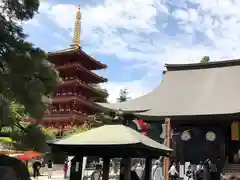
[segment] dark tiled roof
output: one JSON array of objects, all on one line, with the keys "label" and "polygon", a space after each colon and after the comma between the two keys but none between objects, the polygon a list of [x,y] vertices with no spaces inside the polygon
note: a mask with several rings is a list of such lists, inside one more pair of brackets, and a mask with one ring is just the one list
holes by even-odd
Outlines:
[{"label": "dark tiled roof", "polygon": [[212,62],[204,64],[199,63],[195,64],[167,65],[168,71],[163,75],[163,79],[160,85],[150,93],[141,97],[121,103],[116,103],[112,104],[102,103],[101,105],[110,110],[115,110],[122,109],[123,111],[134,112],[141,116],[150,117],[160,117],[183,116],[219,115],[240,113],[240,60],[233,60],[231,61]]}]

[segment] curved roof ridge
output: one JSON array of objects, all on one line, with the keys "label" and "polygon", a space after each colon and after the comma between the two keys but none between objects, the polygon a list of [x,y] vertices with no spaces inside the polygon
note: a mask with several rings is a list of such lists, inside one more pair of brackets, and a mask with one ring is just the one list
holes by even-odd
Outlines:
[{"label": "curved roof ridge", "polygon": [[170,71],[187,70],[202,69],[215,68],[224,67],[240,65],[240,59],[231,59],[233,60],[229,60],[213,61],[205,63],[197,63],[181,64],[165,64],[165,66],[169,72]]}]

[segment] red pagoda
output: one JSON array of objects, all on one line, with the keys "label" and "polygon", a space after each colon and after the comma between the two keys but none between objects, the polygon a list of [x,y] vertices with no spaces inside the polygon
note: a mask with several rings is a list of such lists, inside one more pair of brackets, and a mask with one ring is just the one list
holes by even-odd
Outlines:
[{"label": "red pagoda", "polygon": [[99,83],[103,83],[108,80],[94,73],[93,71],[107,68],[107,65],[101,63],[94,58],[85,53],[81,48],[80,43],[80,35],[81,17],[80,8],[78,8],[76,16],[75,26],[74,31],[73,43],[70,48],[54,52],[48,53],[48,60],[54,64],[59,72],[60,77],[62,78],[62,82],[57,89],[52,99],[52,107],[50,112],[46,114],[43,120],[43,126],[48,127],[52,127],[62,133],[66,128],[71,128],[74,126],[78,126],[83,124],[83,123],[91,121],[92,124],[97,125],[95,121],[91,120],[88,116],[102,111],[102,107],[94,102],[102,102],[106,101],[108,94],[106,90],[100,88]]}]

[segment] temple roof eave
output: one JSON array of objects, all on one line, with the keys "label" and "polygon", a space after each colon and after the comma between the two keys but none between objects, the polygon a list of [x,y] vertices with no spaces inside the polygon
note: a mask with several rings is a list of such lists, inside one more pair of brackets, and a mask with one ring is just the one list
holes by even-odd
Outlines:
[{"label": "temple roof eave", "polygon": [[148,111],[149,109],[137,107],[124,107],[123,103],[96,103],[103,107],[105,111],[109,111],[116,112],[121,110],[122,111],[125,113],[139,113]]}]

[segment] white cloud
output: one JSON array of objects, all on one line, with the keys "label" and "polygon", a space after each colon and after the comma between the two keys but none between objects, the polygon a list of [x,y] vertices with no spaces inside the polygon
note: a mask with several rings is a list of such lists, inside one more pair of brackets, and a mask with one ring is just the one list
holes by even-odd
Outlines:
[{"label": "white cloud", "polygon": [[[120,89],[125,87],[128,88],[133,97],[143,94],[151,88],[146,88],[146,84],[148,84],[149,78],[155,78],[155,85],[160,75],[162,67],[164,63],[178,63],[197,62],[205,55],[209,55],[212,60],[220,60],[223,58],[235,58],[239,57],[240,53],[238,49],[240,40],[240,2],[231,0],[226,0],[222,1],[216,0],[189,0],[188,2],[195,4],[197,8],[188,8],[187,1],[177,1],[171,4],[176,7],[172,13],[164,0],[105,0],[103,4],[92,6],[81,6],[82,18],[82,43],[91,46],[92,53],[117,56],[121,61],[134,61],[137,67],[145,67],[146,73],[155,71],[151,77],[147,76],[145,78],[131,82],[127,82],[120,84],[113,82],[109,82],[106,86],[111,94],[110,100],[115,100]],[[58,26],[67,30],[71,33],[74,24],[76,5],[62,4],[51,5],[46,2],[42,2],[39,12],[47,14]],[[177,22],[179,27],[183,32],[176,32],[175,36],[168,36],[163,32],[163,28]],[[175,19],[175,22],[170,22],[171,18]],[[201,35],[196,37],[196,32]]]},{"label": "white cloud", "polygon": [[111,102],[116,102],[117,98],[119,97],[119,93],[121,89],[125,89],[126,88],[129,94],[128,95],[129,97],[134,98],[144,95],[146,92],[145,88],[143,87],[144,85],[142,81],[141,80],[137,80],[135,81],[127,82],[119,84],[120,83],[113,82],[107,83],[102,86],[107,89],[109,93],[108,101]]},{"label": "white cloud", "polygon": [[128,95],[131,99],[133,99],[143,95],[152,90],[154,84],[155,87],[156,86],[161,82],[158,82],[158,78],[155,77],[161,75],[161,72],[157,72],[159,73],[149,73],[144,77],[140,79],[132,81],[122,83],[112,82],[107,83],[102,85],[104,89],[105,88],[108,89],[109,94],[108,101],[111,102],[116,102],[117,98],[119,97],[119,93],[121,89],[127,89]]},{"label": "white cloud", "polygon": [[35,26],[42,29],[44,28],[39,22],[37,19],[31,19],[31,20],[24,22],[23,22],[26,26],[27,24],[30,25]]}]

